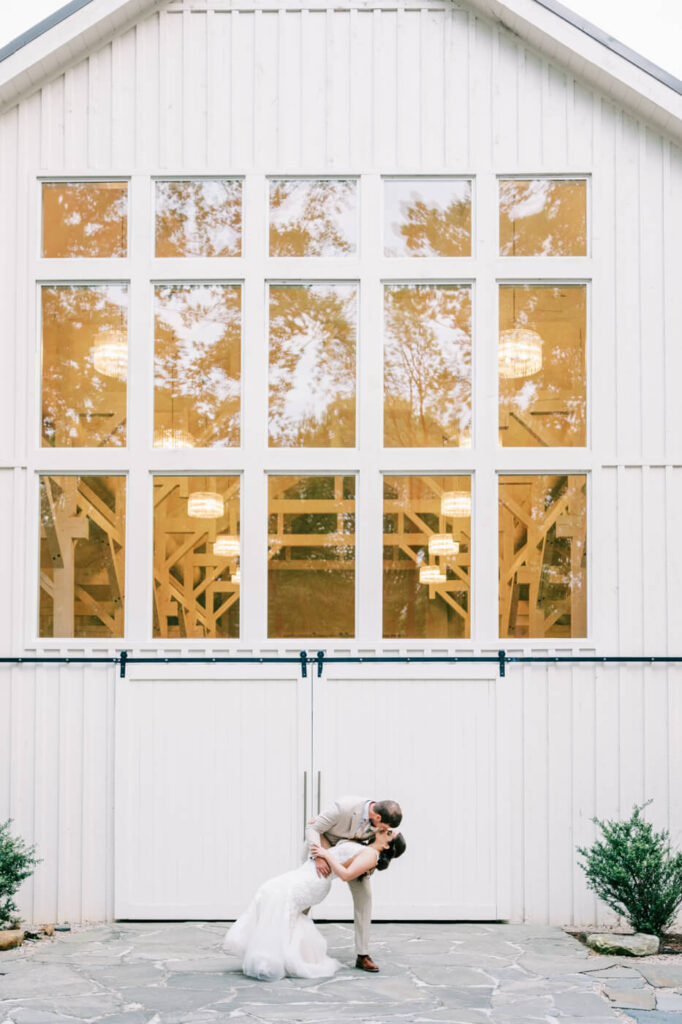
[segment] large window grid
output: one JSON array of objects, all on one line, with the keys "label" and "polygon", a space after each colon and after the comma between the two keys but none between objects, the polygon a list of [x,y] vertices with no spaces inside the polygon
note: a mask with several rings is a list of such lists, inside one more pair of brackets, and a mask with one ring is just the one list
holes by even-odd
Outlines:
[{"label": "large window grid", "polygon": [[[128,448],[117,450],[33,450],[30,460],[37,498],[37,473],[124,473],[127,477],[127,545],[128,585],[126,642],[149,642],[152,635],[150,589],[137,575],[151,565],[152,538],[151,505],[153,475],[217,473],[242,475],[242,582],[240,644],[260,644],[267,639],[267,528],[265,514],[268,480],[271,474],[355,474],[357,483],[356,643],[379,642],[382,632],[381,571],[383,477],[398,474],[472,475],[472,642],[492,642],[497,636],[497,565],[494,542],[499,474],[538,472],[589,473],[593,465],[589,449],[501,449],[497,442],[497,288],[501,283],[590,282],[590,258],[506,258],[497,256],[497,177],[486,172],[462,176],[473,182],[472,257],[446,258],[383,257],[382,178],[377,175],[358,175],[360,218],[358,252],[341,257],[269,257],[267,207],[270,179],[259,175],[243,175],[244,216],[241,257],[150,259],[153,230],[153,183],[148,176],[135,176],[129,181],[128,256],[116,259],[37,259],[35,267],[36,283],[129,282],[130,376],[128,390],[129,425]],[[357,402],[357,449],[271,449],[267,437],[267,285],[303,281],[359,282]],[[242,285],[244,351],[242,444],[240,448],[167,451],[152,449],[153,344],[153,286],[178,283],[216,282]],[[403,283],[468,285],[472,296],[472,352],[473,432],[471,449],[382,449],[382,346],[375,341],[382,336],[384,286]],[[33,597],[26,641],[31,643],[38,615]]]}]

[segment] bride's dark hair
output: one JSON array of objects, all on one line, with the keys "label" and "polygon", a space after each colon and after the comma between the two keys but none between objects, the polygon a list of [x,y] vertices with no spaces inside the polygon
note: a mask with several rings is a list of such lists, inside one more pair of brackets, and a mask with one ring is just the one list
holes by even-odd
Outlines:
[{"label": "bride's dark hair", "polygon": [[398,833],[393,839],[387,848],[379,853],[376,870],[381,871],[386,869],[392,860],[401,856],[406,851],[406,842],[402,833]]}]

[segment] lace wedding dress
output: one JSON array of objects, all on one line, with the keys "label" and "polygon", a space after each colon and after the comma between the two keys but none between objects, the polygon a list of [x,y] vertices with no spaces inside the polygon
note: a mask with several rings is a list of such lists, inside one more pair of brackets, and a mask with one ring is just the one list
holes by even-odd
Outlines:
[{"label": "lace wedding dress", "polygon": [[[229,929],[224,940],[225,951],[241,957],[243,973],[259,980],[275,980],[285,977],[319,978],[332,976],[341,966],[339,962],[327,956],[327,942],[304,910],[322,901],[328,894],[334,874],[327,878],[318,877],[314,861],[306,860],[300,867],[271,879],[262,884],[248,907]],[[341,841],[334,847],[333,852],[339,863],[345,865],[359,852],[359,845],[351,841]]]}]

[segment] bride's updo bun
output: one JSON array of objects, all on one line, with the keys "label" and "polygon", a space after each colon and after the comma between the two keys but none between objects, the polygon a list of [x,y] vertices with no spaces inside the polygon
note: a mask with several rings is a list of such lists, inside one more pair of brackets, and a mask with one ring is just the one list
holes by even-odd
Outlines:
[{"label": "bride's updo bun", "polygon": [[401,856],[406,851],[406,842],[402,833],[398,833],[393,839],[387,848],[379,853],[376,870],[381,871],[386,869],[392,860]]}]

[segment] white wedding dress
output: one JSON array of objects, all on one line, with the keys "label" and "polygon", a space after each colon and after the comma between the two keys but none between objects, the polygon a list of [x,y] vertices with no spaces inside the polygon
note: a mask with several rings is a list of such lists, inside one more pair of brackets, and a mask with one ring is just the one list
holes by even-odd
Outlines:
[{"label": "white wedding dress", "polygon": [[[313,860],[306,860],[300,867],[271,879],[260,886],[249,906],[228,930],[224,942],[225,951],[241,957],[243,973],[259,980],[271,981],[286,977],[319,978],[332,976],[342,964],[327,956],[326,941],[309,916],[302,911],[321,902],[328,894],[334,874],[326,878],[319,877]],[[357,842],[341,841],[331,851],[339,863],[346,865],[361,849]]]}]

